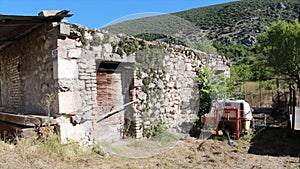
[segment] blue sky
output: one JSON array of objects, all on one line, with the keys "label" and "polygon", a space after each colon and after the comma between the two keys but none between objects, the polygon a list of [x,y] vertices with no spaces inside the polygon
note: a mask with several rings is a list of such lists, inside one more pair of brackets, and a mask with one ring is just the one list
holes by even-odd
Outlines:
[{"label": "blue sky", "polygon": [[176,12],[199,7],[212,5],[235,1],[236,0],[0,0],[0,14],[19,15],[36,15],[42,10],[47,10],[54,9],[61,10],[66,9],[71,10],[71,12],[74,16],[66,19],[71,23],[78,23],[87,27],[95,28],[99,28],[123,17],[129,16],[133,16],[133,14],[139,14],[139,16],[146,16],[141,14],[151,15],[160,13],[162,14]]}]

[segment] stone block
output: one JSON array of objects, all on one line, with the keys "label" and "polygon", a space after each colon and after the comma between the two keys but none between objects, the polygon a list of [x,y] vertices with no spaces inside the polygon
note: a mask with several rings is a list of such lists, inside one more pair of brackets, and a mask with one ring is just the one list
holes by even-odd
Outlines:
[{"label": "stone block", "polygon": [[147,73],[143,72],[141,72],[141,78],[143,79],[149,76]]},{"label": "stone block", "polygon": [[85,112],[90,111],[92,108],[92,106],[85,106],[82,111]]},{"label": "stone block", "polygon": [[141,100],[146,100],[147,98],[147,94],[143,92],[141,92],[138,94],[138,98]]},{"label": "stone block", "polygon": [[95,73],[96,71],[97,70],[90,67],[86,70],[86,72],[92,74],[90,73]]},{"label": "stone block", "polygon": [[167,83],[167,86],[171,88],[175,86],[173,85],[176,84],[172,81],[171,81]]},{"label": "stone block", "polygon": [[148,87],[150,88],[148,89],[151,89],[155,87],[155,84],[151,83],[150,83]]},{"label": "stone block", "polygon": [[59,12],[61,11],[59,10],[41,10],[43,11],[39,12],[38,16],[42,16],[46,17],[50,16],[54,16]]},{"label": "stone block", "polygon": [[192,64],[188,63],[186,65],[186,69],[184,70],[191,71],[193,69]]},{"label": "stone block", "polygon": [[62,59],[67,58],[68,54],[68,53],[67,49],[63,49],[61,48],[57,50],[57,54],[58,58]]},{"label": "stone block", "polygon": [[92,120],[93,116],[92,118],[92,113],[93,112],[89,111],[84,113],[82,118],[85,120]]},{"label": "stone block", "polygon": [[59,129],[60,138],[62,143],[65,144],[76,141],[82,143],[81,141],[84,140],[88,133],[91,131],[92,127],[92,123],[89,121],[86,122],[82,124],[78,124],[74,126],[74,125],[70,123],[70,119],[67,117],[61,116],[56,119],[57,123],[58,123]]},{"label": "stone block", "polygon": [[89,88],[96,88],[98,86],[95,84],[86,84],[86,87]]},{"label": "stone block", "polygon": [[176,81],[175,83],[175,87],[178,89],[182,87],[182,85],[181,81]]},{"label": "stone block", "polygon": [[96,65],[97,65],[95,60],[93,59],[89,59],[87,62],[87,64],[91,67],[93,67],[93,69],[96,69]]},{"label": "stone block", "polygon": [[161,108],[161,104],[159,102],[155,104],[155,107],[159,109]]},{"label": "stone block", "polygon": [[126,62],[130,63],[134,63],[135,61],[135,56],[133,55],[129,55],[126,60]]},{"label": "stone block", "polygon": [[74,48],[76,49],[71,49],[69,50],[67,55],[68,55],[69,58],[74,59],[75,58],[76,59],[80,57],[82,52],[83,51],[79,48]]},{"label": "stone block", "polygon": [[86,80],[90,79],[90,76],[79,76],[79,79],[82,80]]},{"label": "stone block", "polygon": [[175,62],[174,67],[176,70],[184,70],[185,68],[185,66],[184,61],[180,60],[177,61],[179,62]]},{"label": "stone block", "polygon": [[104,44],[103,47],[103,51],[110,54],[110,52],[111,54],[113,49],[111,45],[111,44]]},{"label": "stone block", "polygon": [[122,57],[119,55],[114,53],[111,55],[111,59],[115,61],[120,60],[122,60]]},{"label": "stone block", "polygon": [[59,109],[59,114],[71,114],[77,112],[82,106],[82,100],[79,92],[60,92],[62,93],[58,93]]},{"label": "stone block", "polygon": [[70,36],[70,26],[64,23],[61,23],[59,26],[59,30],[60,30],[59,34],[63,36]]},{"label": "stone block", "polygon": [[65,39],[58,39],[57,42],[58,48],[69,49],[76,48],[76,40],[70,39],[71,38],[67,38]]},{"label": "stone block", "polygon": [[157,84],[160,89],[164,89],[164,87],[165,87],[163,82],[160,78],[157,82]]},{"label": "stone block", "polygon": [[53,70],[54,76],[53,74],[54,79],[62,79],[62,78],[77,79],[78,77],[78,68],[77,64],[75,60],[71,60],[59,59],[55,61],[54,60],[53,66]]}]

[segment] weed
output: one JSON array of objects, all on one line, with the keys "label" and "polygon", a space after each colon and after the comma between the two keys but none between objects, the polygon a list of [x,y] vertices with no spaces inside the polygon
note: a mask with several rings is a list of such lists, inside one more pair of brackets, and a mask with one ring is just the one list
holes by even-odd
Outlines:
[{"label": "weed", "polygon": [[166,127],[164,123],[160,121],[155,121],[157,122],[153,122],[148,132],[147,133],[147,138],[152,138],[150,137],[158,136],[165,132],[167,128]]},{"label": "weed", "polygon": [[293,169],[300,169],[300,166],[296,166],[298,167],[294,167]]},{"label": "weed", "polygon": [[101,39],[98,35],[94,35],[92,40],[90,41],[90,45],[93,46],[100,46],[102,43]]},{"label": "weed", "polygon": [[49,93],[45,96],[47,97],[42,101],[41,106],[46,112],[46,113],[48,117],[47,126],[50,127],[51,123],[51,113],[52,105],[55,99],[56,95],[55,93]]},{"label": "weed", "polygon": [[254,137],[255,137],[255,136],[253,132],[249,132],[246,136],[245,134],[243,137],[240,138],[243,140],[249,141],[250,140]]},{"label": "weed", "polygon": [[81,27],[79,27],[76,29],[80,34],[80,41],[82,42],[83,46],[87,46],[88,45],[88,41],[85,37],[85,29]]},{"label": "weed", "polygon": [[136,41],[130,40],[123,40],[125,41],[120,41],[119,46],[120,47],[122,48],[124,52],[128,55],[132,54],[138,50],[138,45]]},{"label": "weed", "polygon": [[106,152],[102,149],[100,145],[97,145],[92,148],[92,152],[99,155],[104,157],[105,155],[106,157]]},{"label": "weed", "polygon": [[104,37],[102,41],[103,44],[108,43],[109,43],[110,37],[108,34],[104,34]]},{"label": "weed", "polygon": [[44,152],[48,152],[49,154],[53,156],[57,155],[61,157],[62,160],[70,159],[71,156],[78,153],[79,151],[79,145],[75,143],[71,143],[67,145],[65,145],[61,144],[60,140],[58,135],[50,132],[49,134],[48,132],[48,136],[47,140],[42,141],[42,140],[37,141],[36,143],[40,151]]},{"label": "weed", "polygon": [[47,139],[47,137],[52,133],[53,135],[54,131],[54,126],[51,126],[51,115],[52,105],[55,99],[56,95],[55,93],[51,93],[51,94],[48,93],[43,101],[42,100],[41,106],[46,112],[48,118],[46,123],[46,130],[42,129],[45,128],[45,127],[39,126],[37,127],[41,127],[39,129],[38,138]]},{"label": "weed", "polygon": [[234,148],[230,151],[237,153],[240,152],[240,148],[238,147],[232,147]]}]

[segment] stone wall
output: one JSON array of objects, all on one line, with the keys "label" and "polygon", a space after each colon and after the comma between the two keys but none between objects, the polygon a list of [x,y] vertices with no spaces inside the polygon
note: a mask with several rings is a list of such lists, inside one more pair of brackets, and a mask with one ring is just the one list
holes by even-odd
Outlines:
[{"label": "stone wall", "polygon": [[[93,140],[91,137],[94,123],[94,116],[97,108],[96,99],[96,63],[93,57],[84,57],[83,43],[80,41],[80,37],[75,34],[71,34],[69,25],[61,24],[60,27],[60,37],[57,41],[57,59],[54,63],[54,79],[57,80],[58,86],[57,102],[58,106],[57,112],[58,116],[56,120],[60,128],[60,133],[63,144],[71,140],[79,142],[86,145],[92,144]],[[77,33],[76,29],[74,33]]]},{"label": "stone wall", "polygon": [[47,113],[43,104],[42,101],[46,99],[47,94],[55,93],[55,83],[53,79],[53,69],[52,64],[55,48],[56,50],[56,39],[54,30],[51,24],[46,24],[34,30],[30,34],[19,40],[14,41],[11,45],[2,50],[0,54],[0,70],[2,106],[7,109],[12,109],[18,113],[27,114],[41,114],[46,115]]},{"label": "stone wall", "polygon": [[[122,134],[123,126],[125,122],[124,117],[127,112],[123,111],[100,122],[96,122],[111,111],[121,106],[129,101],[129,94],[125,92],[128,91],[129,85],[133,75],[131,71],[134,60],[134,57],[121,57],[120,55],[112,53],[114,43],[121,39],[116,35],[110,35],[104,31],[81,28],[71,24],[71,30],[76,34],[81,34],[81,42],[85,42],[82,47],[81,60],[85,60],[88,62],[85,66],[93,69],[93,70],[97,77],[93,77],[93,85],[91,89],[93,91],[92,98],[87,98],[86,102],[91,102],[96,103],[96,107],[93,110],[93,117],[94,121],[93,126],[93,138],[97,141],[115,141],[123,137]],[[79,64],[77,65],[80,67],[84,67]],[[95,66],[90,67],[91,63]]]},{"label": "stone wall", "polygon": [[[121,35],[114,35],[102,30],[84,28],[77,25],[66,25],[70,30],[65,37],[58,40],[57,56],[58,54],[57,66],[59,91],[58,95],[59,113],[64,115],[57,119],[59,123],[64,129],[61,129],[62,137],[68,139],[82,140],[113,141],[122,138],[125,134],[132,133],[136,138],[147,137],[150,131],[157,123],[162,123],[172,131],[177,132],[188,132],[194,121],[199,103],[197,96],[196,70],[200,67],[205,65],[210,66],[218,66],[217,71],[222,72],[229,73],[229,69],[226,57],[210,55],[181,46],[175,46],[166,44],[147,42],[141,39],[131,38]],[[124,104],[132,101],[137,101],[130,107],[128,107],[115,115],[97,122],[101,118],[111,111],[120,107]],[[68,121],[68,116],[74,121],[72,126]]]},{"label": "stone wall", "polygon": [[[48,115],[42,102],[50,96],[55,96],[51,110],[52,116],[56,118],[62,142],[77,141],[86,146],[98,141],[113,141],[125,137],[130,134],[138,138],[147,137],[155,125],[161,123],[172,131],[179,132],[188,132],[194,120],[198,108],[196,74],[198,68],[205,65],[212,66],[217,66],[220,72],[229,73],[226,57],[210,55],[181,46],[175,46],[161,43],[147,42],[141,39],[120,35],[110,34],[104,30],[88,29],[77,25],[62,23],[51,23],[40,27],[21,39],[12,44],[0,52],[1,98],[2,106],[14,109],[26,114],[39,114]],[[116,114],[107,118],[102,117],[117,109]],[[122,110],[123,105],[132,101],[136,101]]]},{"label": "stone wall", "polygon": [[[199,51],[195,51],[182,46],[176,46],[158,43],[147,42],[140,39],[131,38],[121,35],[112,35],[102,30],[97,30],[85,29],[84,38],[85,45],[82,57],[86,58],[95,57],[98,66],[101,62],[116,63],[123,65],[133,63],[130,67],[134,72],[134,74],[126,73],[127,80],[123,79],[122,91],[124,95],[121,101],[116,102],[112,109],[121,105],[120,103],[127,103],[133,100],[137,101],[129,111],[125,111],[124,119],[121,118],[119,126],[114,126],[120,132],[125,130],[119,130],[125,122],[129,122],[134,135],[138,138],[145,137],[150,130],[158,123],[163,123],[171,130],[177,132],[188,132],[194,121],[198,109],[199,101],[195,94],[197,92],[196,69],[204,65],[208,66],[215,67],[218,72],[223,72],[229,76],[228,60],[222,56],[209,55]],[[103,106],[99,106],[95,116],[98,120],[105,112]],[[112,131],[107,129],[107,132],[97,133],[98,137],[103,134],[106,135]],[[101,124],[95,123],[95,128],[102,128]],[[125,72],[121,65],[117,68]],[[133,80],[133,88],[128,87]]]},{"label": "stone wall", "polygon": [[[136,74],[134,79],[135,85],[135,98],[140,101],[136,105],[136,117],[135,130],[137,138],[148,137],[157,125],[165,125],[169,130],[173,132],[188,133],[192,127],[198,111],[200,102],[199,103],[197,80],[197,70],[203,66],[215,67],[216,72],[223,72],[227,75],[229,75],[229,68],[227,65],[227,60],[225,57],[221,56],[210,55],[199,51],[192,50],[186,47],[163,44],[155,44],[163,47],[161,52],[164,56],[157,63],[162,63],[161,65],[155,64],[143,70],[137,68]],[[141,65],[151,65],[151,62],[146,63],[142,62]],[[152,58],[157,58],[159,54],[155,53]],[[137,53],[136,58],[136,62],[140,61]],[[146,57],[144,54],[140,57]]]},{"label": "stone wall", "polygon": [[[123,73],[119,74],[120,75],[113,74],[109,77],[115,77],[110,80],[116,80],[119,82],[114,84],[118,87],[112,86],[111,88],[115,93],[116,98],[111,99],[114,102],[111,107],[106,104],[98,104],[105,98],[99,98],[100,94],[96,92],[100,87],[104,87],[101,81],[97,81],[98,70],[101,63],[118,63],[123,62],[127,64],[134,61],[132,60],[123,59],[119,56],[117,59],[112,53],[112,46],[110,45],[115,39],[106,37],[106,34],[74,25],[60,24],[60,37],[57,41],[57,60],[54,61],[54,78],[58,84],[58,95],[57,100],[58,108],[57,113],[58,117],[56,120],[60,127],[60,131],[62,142],[67,142],[71,140],[79,141],[83,144],[90,144],[95,140],[109,140],[120,139],[120,135],[123,124],[123,120],[113,117],[100,123],[95,122],[98,120],[112,109],[123,104],[124,99],[119,97],[124,95],[121,86],[121,75],[123,78]],[[124,116],[124,113],[120,113],[120,117]]]}]

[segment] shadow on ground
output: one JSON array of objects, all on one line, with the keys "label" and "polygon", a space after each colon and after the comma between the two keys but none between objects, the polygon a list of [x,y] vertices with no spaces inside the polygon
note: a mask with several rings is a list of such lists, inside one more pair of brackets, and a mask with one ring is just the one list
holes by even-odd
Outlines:
[{"label": "shadow on ground", "polygon": [[247,153],[260,155],[281,156],[285,156],[300,157],[300,133],[296,133],[290,134],[289,133],[287,129],[282,127],[266,127],[257,131],[254,136],[251,140],[251,145]]}]

